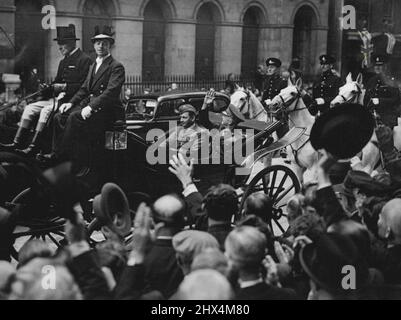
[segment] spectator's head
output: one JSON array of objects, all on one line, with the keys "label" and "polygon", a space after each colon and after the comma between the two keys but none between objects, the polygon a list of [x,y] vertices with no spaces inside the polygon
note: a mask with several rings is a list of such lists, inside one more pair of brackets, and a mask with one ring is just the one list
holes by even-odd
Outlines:
[{"label": "spectator's head", "polygon": [[65,266],[54,264],[51,259],[36,258],[19,269],[11,286],[10,299],[29,300],[78,300],[82,299],[81,293],[73,277]]},{"label": "spectator's head", "polygon": [[325,231],[325,226],[324,222],[322,218],[316,214],[312,213],[305,213],[292,221],[289,226],[288,234],[294,238],[304,235],[313,240],[315,240],[319,238],[321,234]]},{"label": "spectator's head", "polygon": [[198,270],[191,273],[185,277],[179,288],[175,298],[182,300],[229,300],[233,298],[233,292],[230,284],[226,278],[219,272],[211,269],[207,270]]},{"label": "spectator's head", "polygon": [[[302,267],[310,279],[311,287],[310,298],[317,299],[347,299],[357,295],[359,289],[363,289],[367,284],[369,277],[369,272],[365,261],[362,259],[357,247],[349,237],[334,233],[322,235],[316,242],[309,244],[302,248],[299,256]],[[349,281],[346,280],[348,275]]]},{"label": "spectator's head", "polygon": [[125,97],[129,98],[131,96],[132,92],[130,88],[126,88],[124,93],[125,95]]},{"label": "spectator's head", "polygon": [[268,254],[274,256],[274,237],[271,229],[269,225],[259,217],[254,215],[249,215],[237,223],[237,227],[246,226],[254,227],[257,229],[265,236],[267,245]]},{"label": "spectator's head", "polygon": [[231,222],[233,215],[237,214],[238,208],[238,196],[235,190],[232,186],[224,184],[220,184],[211,188],[210,188],[204,199],[204,207],[206,211],[207,215],[211,220],[219,222]]},{"label": "spectator's head", "polygon": [[261,265],[266,253],[266,237],[256,228],[247,226],[243,226],[234,229],[227,237],[225,243],[225,253],[229,261],[230,268],[236,270],[238,273],[240,278],[245,275],[248,276],[259,276]]},{"label": "spectator's head", "polygon": [[45,242],[40,240],[35,239],[27,242],[22,246],[19,252],[18,257],[19,264],[18,265],[18,269],[25,265],[32,260],[36,258],[49,258],[53,256],[55,252],[49,245],[49,244]]},{"label": "spectator's head", "polygon": [[315,182],[309,182],[303,186],[303,190],[302,194],[305,196],[304,201],[304,208],[305,212],[313,213],[317,213],[317,212],[320,208],[318,207],[317,198],[317,183]]},{"label": "spectator's head", "polygon": [[383,208],[379,216],[378,226],[378,230],[379,236],[387,240],[391,243],[401,244],[401,199],[393,199],[386,204]]},{"label": "spectator's head", "polygon": [[272,211],[273,203],[270,197],[264,193],[253,193],[245,200],[244,205],[244,215],[254,215],[260,217],[264,221],[270,221],[272,217]]},{"label": "spectator's head", "polygon": [[187,230],[179,233],[174,236],[172,241],[173,247],[176,253],[177,261],[182,270],[184,274],[188,274],[190,271],[191,265],[194,259],[199,253],[208,248],[212,248],[219,249],[219,245],[217,240],[210,234],[202,231],[192,230]]},{"label": "spectator's head", "polygon": [[10,281],[12,277],[16,272],[15,268],[14,267],[11,263],[4,261],[0,261],[0,300],[8,295]]},{"label": "spectator's head", "polygon": [[217,271],[227,277],[228,271],[228,262],[226,257],[220,250],[212,248],[207,248],[197,255],[194,259],[191,266],[191,272],[198,270],[208,269],[212,269]]},{"label": "spectator's head", "polygon": [[173,90],[177,90],[178,88],[178,84],[176,83],[172,83],[171,88]]},{"label": "spectator's head", "polygon": [[154,203],[153,208],[153,218],[155,223],[163,223],[164,227],[159,230],[159,233],[163,233],[165,236],[169,235],[173,235],[180,231],[184,227],[185,223],[185,218],[186,206],[183,200],[177,196],[172,194],[173,195],[167,195],[160,198]]},{"label": "spectator's head", "polygon": [[365,257],[369,257],[371,250],[370,251],[371,242],[369,232],[366,226],[360,223],[347,219],[349,220],[343,220],[339,222],[333,224],[328,227],[327,232],[330,233],[335,233],[344,236],[348,237],[352,239],[361,255]]},{"label": "spectator's head", "polygon": [[305,205],[305,198],[306,197],[301,194],[297,194],[293,196],[288,200],[286,210],[287,208],[287,218],[289,222],[290,223],[298,217],[302,215]]}]

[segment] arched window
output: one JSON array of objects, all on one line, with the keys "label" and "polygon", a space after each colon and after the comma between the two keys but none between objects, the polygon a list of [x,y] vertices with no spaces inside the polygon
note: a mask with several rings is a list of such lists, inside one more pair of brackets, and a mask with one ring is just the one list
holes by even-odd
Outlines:
[{"label": "arched window", "polygon": [[15,58],[15,73],[20,74],[23,82],[33,67],[37,67],[40,78],[44,80],[46,38],[48,34],[42,27],[41,2],[36,0],[16,0],[15,3],[16,7],[15,20],[15,45],[16,49]]},{"label": "arched window", "polygon": [[259,32],[260,20],[260,14],[259,9],[255,7],[250,7],[246,12],[244,16],[243,22],[242,39],[242,48],[241,69],[241,73],[243,78],[248,79],[254,76],[257,67],[258,57]]},{"label": "arched window", "polygon": [[197,79],[210,79],[214,77],[215,52],[216,30],[217,30],[216,25],[221,19],[217,7],[211,3],[205,3],[199,8],[197,15],[196,38],[195,61],[195,75]]},{"label": "arched window", "polygon": [[147,81],[154,80],[161,80],[164,78],[165,44],[166,27],[165,18],[162,7],[160,5],[160,1],[155,0],[151,0],[147,5],[144,12],[143,37],[143,50],[142,69],[143,79]]},{"label": "arched window", "polygon": [[115,15],[115,12],[113,4],[111,0],[86,0],[83,11],[84,11],[83,28],[83,41],[82,43],[83,51],[90,55],[94,58],[95,54],[93,46],[91,39],[94,35],[95,27],[98,26],[102,31],[104,26],[112,26],[112,16]]},{"label": "arched window", "polygon": [[302,6],[297,12],[294,21],[294,28],[293,51],[293,57],[299,57],[301,62],[301,67],[306,78],[312,77],[314,72],[314,67],[316,64],[317,55],[316,57],[316,40],[317,34],[316,30],[317,24],[317,20],[314,10],[309,6]]}]

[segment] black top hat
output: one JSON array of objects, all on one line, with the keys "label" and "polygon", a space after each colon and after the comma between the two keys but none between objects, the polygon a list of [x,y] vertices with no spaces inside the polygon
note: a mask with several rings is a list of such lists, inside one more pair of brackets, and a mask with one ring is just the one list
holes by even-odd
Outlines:
[{"label": "black top hat", "polygon": [[90,38],[93,43],[97,41],[98,40],[108,40],[112,43],[110,44],[114,44],[115,40],[113,38],[114,33],[112,32],[112,28],[109,26],[104,26],[102,32],[100,32],[99,26],[96,26],[95,29],[95,33],[94,37]]},{"label": "black top hat", "polygon": [[369,112],[367,108],[358,104],[346,103],[332,108],[317,119],[312,128],[310,137],[312,145],[316,150],[325,149],[332,154],[340,159],[346,159],[351,158],[358,154],[370,140],[373,134],[375,123],[373,115]]},{"label": "black top hat", "polygon": [[67,41],[76,40],[74,41],[80,40],[76,37],[75,30],[75,25],[71,24],[68,25],[70,26],[65,27],[63,26],[57,27],[57,38],[54,39],[54,41],[60,42]]},{"label": "black top hat", "polygon": [[333,57],[329,55],[325,54],[323,56],[322,54],[319,58],[321,64],[332,64],[336,63],[336,59]]},{"label": "black top hat", "polygon": [[[355,268],[356,282],[356,290],[361,289],[369,282],[369,271],[365,262],[362,258],[355,243],[351,239],[350,237],[334,233],[326,234],[320,236],[317,242],[306,245],[300,252],[300,261],[303,269],[314,282],[320,287],[332,293],[347,293],[346,288],[342,288],[342,281],[345,275],[343,271],[344,266],[352,266]],[[353,291],[348,289],[348,292]]]},{"label": "black top hat", "polygon": [[386,56],[385,55],[377,54],[375,55],[374,55],[372,59],[375,66],[381,66],[387,63],[388,61]]},{"label": "black top hat", "polygon": [[274,58],[268,58],[266,61],[266,65],[268,66],[272,65],[277,67],[281,67],[282,63],[280,59]]},{"label": "black top hat", "polygon": [[129,234],[132,226],[132,222],[130,213],[128,200],[124,192],[116,185],[112,183],[106,183],[101,190],[101,194],[96,196],[93,201],[93,207],[96,218],[104,225],[108,226],[112,230],[121,236],[125,236]]}]

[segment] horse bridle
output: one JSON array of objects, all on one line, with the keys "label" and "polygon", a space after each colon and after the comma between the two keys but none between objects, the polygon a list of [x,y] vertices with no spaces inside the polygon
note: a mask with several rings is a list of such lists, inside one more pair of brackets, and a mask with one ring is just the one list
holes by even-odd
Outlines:
[{"label": "horse bridle", "polygon": [[[338,95],[343,99],[343,103],[351,103],[354,99],[354,102],[358,102],[359,99],[362,93],[362,90],[358,84],[356,84],[356,86],[358,90],[356,93],[356,95],[352,96],[348,99],[345,98],[344,95]],[[353,93],[355,92],[350,92]]]},{"label": "horse bridle", "polygon": [[[300,111],[307,108],[298,108],[300,99],[302,95],[298,88],[297,89],[297,93],[293,98],[286,102],[283,97],[279,93],[278,95],[282,102],[282,106],[280,109],[280,111],[284,111],[288,114],[298,111]],[[295,107],[293,110],[289,111],[285,111],[285,109],[286,109],[294,103],[295,101],[296,103]]]}]

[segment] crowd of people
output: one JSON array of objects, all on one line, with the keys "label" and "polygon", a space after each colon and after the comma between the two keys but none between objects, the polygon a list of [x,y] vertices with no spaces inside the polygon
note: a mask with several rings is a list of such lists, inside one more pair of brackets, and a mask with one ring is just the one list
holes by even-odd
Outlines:
[{"label": "crowd of people", "polygon": [[[182,194],[167,194],[153,201],[147,200],[132,210],[133,224],[128,226],[129,234],[118,232],[113,222],[100,228],[105,239],[95,245],[88,234],[88,226],[75,202],[61,201],[63,213],[55,212],[67,219],[62,246],[56,249],[47,242],[37,239],[26,242],[18,252],[18,264],[11,263],[10,252],[14,241],[12,236],[21,207],[15,206],[14,210],[0,209],[0,299],[64,299],[75,300],[112,299],[135,300],[254,300],[401,299],[401,155],[394,146],[393,129],[398,113],[388,114],[384,106],[399,103],[399,91],[383,89],[385,82],[381,74],[384,61],[380,57],[375,61],[377,74],[367,86],[371,101],[382,113],[383,122],[375,130],[385,171],[372,175],[351,168],[342,182],[333,181],[332,170],[340,160],[323,147],[318,151],[317,180],[302,185],[302,190],[286,201],[288,231],[277,237],[273,232],[274,200],[263,192],[253,194],[246,198],[241,212],[239,191],[226,184],[213,185],[205,195],[199,192],[193,174],[193,164],[179,154],[171,159],[169,171],[182,183]],[[115,43],[109,30],[97,31],[92,40],[98,57],[94,63],[75,46],[76,38],[74,25],[58,29],[57,41],[65,54],[58,71],[58,79],[51,89],[65,94],[59,98],[60,112],[54,116],[52,153],[42,156],[48,160],[71,160],[76,168],[113,121],[124,118],[124,109],[120,97],[125,78],[124,67],[110,55],[110,47]],[[54,101],[49,98],[43,103],[37,102],[26,107],[13,142],[0,147],[26,156],[35,155],[45,127],[54,108]],[[321,55],[322,74],[310,93],[302,93],[312,114],[319,116],[330,111],[330,104],[342,83],[333,69],[335,60],[327,55]],[[280,73],[281,61],[275,57],[266,60],[267,76],[261,73],[254,83],[264,107],[268,109],[274,97],[288,84]],[[194,125],[196,111],[192,105],[183,105],[180,120]],[[288,76],[294,81],[302,77],[298,61],[294,61]],[[28,147],[23,149],[23,141],[31,127],[36,132]],[[61,186],[56,193],[64,196],[73,189],[63,190]],[[230,78],[226,84],[226,91],[236,84]],[[277,137],[283,136],[289,129],[284,127]],[[35,115],[40,121],[34,125]]]}]

